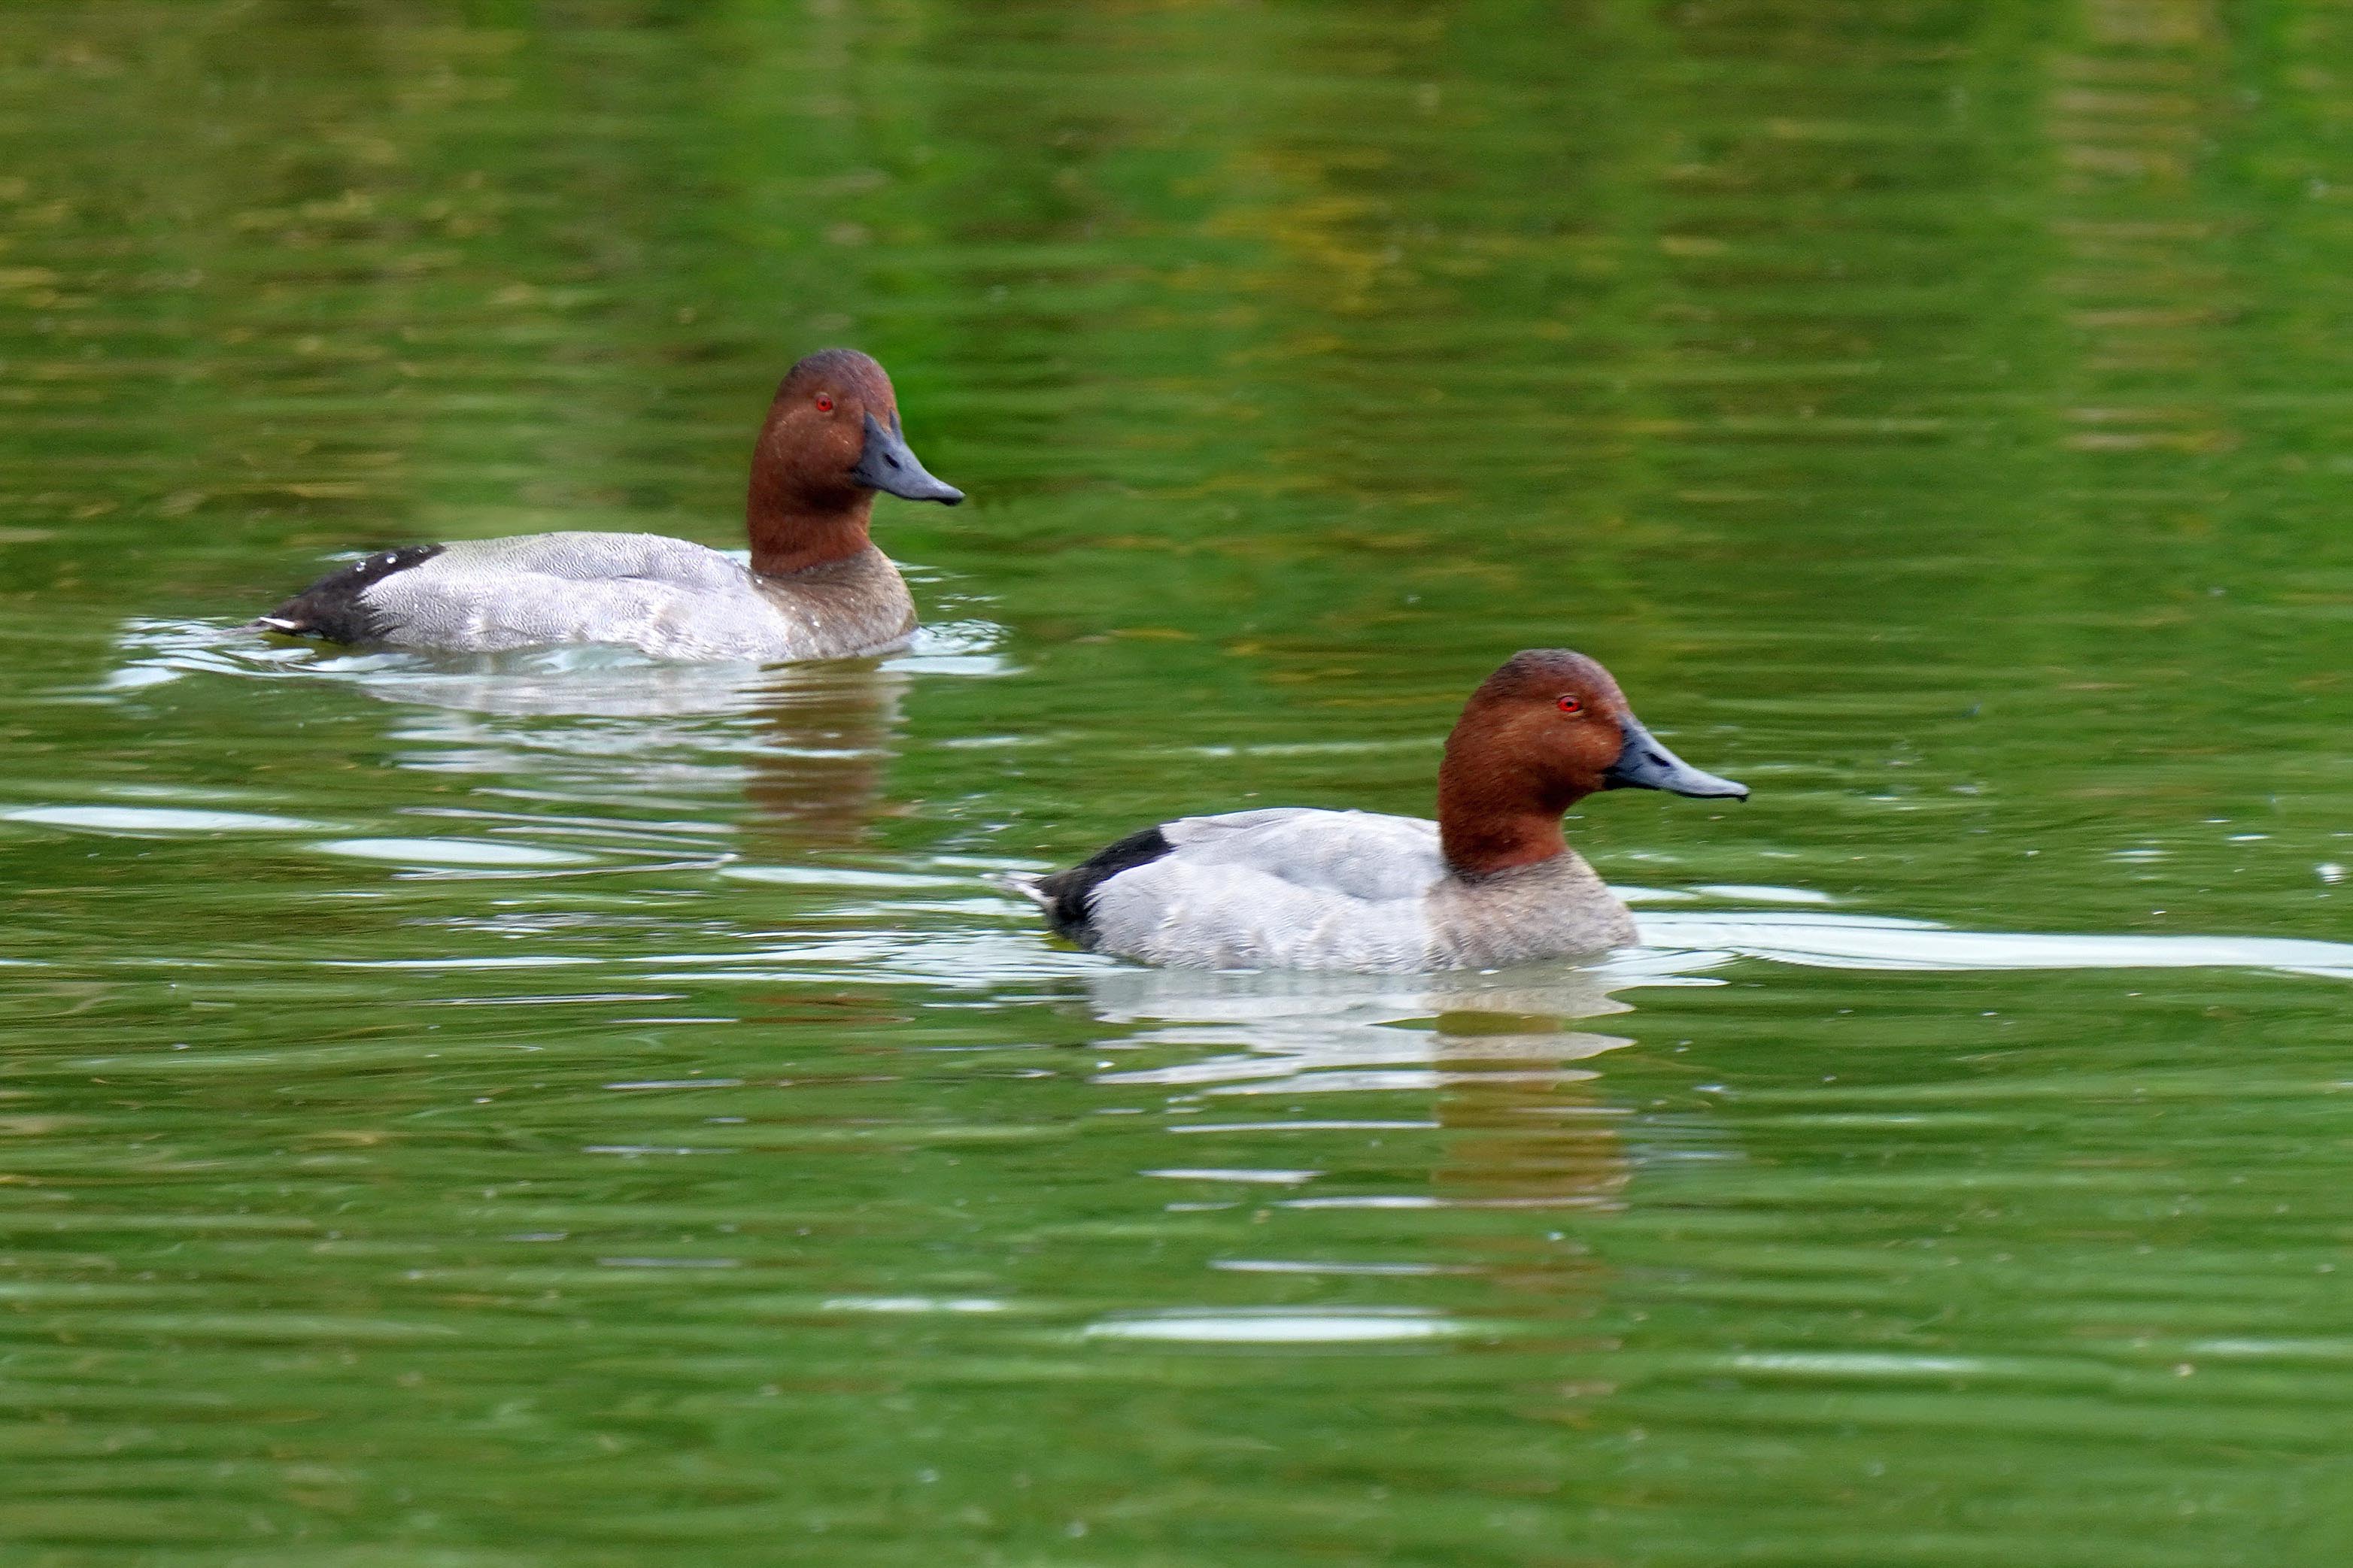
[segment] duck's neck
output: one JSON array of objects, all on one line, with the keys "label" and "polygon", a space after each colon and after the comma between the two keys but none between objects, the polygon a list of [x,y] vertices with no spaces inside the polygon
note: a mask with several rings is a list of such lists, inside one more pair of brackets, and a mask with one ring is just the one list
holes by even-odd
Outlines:
[{"label": "duck's neck", "polygon": [[1466,753],[1451,744],[1439,775],[1438,813],[1442,854],[1451,870],[1470,880],[1560,857],[1568,849],[1559,824],[1562,815],[1579,796],[1529,776],[1524,770]]},{"label": "duck's neck", "polygon": [[780,577],[855,555],[869,548],[873,492],[850,487],[818,497],[788,487],[783,476],[754,469],[747,501],[747,529],[754,573]]}]

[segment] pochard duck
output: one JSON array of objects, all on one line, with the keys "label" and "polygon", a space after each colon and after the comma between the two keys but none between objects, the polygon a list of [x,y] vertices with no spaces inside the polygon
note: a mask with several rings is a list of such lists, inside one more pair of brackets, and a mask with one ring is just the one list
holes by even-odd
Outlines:
[{"label": "pochard duck", "polygon": [[578,644],[617,645],[661,658],[778,661],[836,658],[885,651],[904,641],[918,625],[913,601],[897,568],[868,537],[875,492],[955,506],[964,493],[929,474],[906,444],[891,381],[876,360],[855,351],[828,348],[800,360],[779,385],[753,454],[746,510],[750,565],[695,542],[653,534],[573,531],[408,547],[379,552],[327,576],[253,623],[254,628],[339,642],[468,652]]},{"label": "pochard duck", "polygon": [[1637,941],[1631,914],[1562,837],[1561,816],[1597,791],[1640,786],[1700,798],[1746,799],[1746,787],[1688,765],[1643,728],[1608,670],[1593,659],[1566,649],[1518,652],[1474,691],[1447,742],[1438,778],[1438,820],[1314,808],[1279,808],[1179,818],[1127,836],[1071,870],[1010,879],[1060,934],[1094,950],[1167,967],[1406,972],[1498,967],[1554,957],[1596,953]]}]

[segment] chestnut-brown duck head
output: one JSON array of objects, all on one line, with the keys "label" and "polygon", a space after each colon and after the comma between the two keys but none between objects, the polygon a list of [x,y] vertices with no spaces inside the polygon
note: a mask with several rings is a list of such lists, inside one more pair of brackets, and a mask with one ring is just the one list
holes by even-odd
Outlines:
[{"label": "chestnut-brown duck head", "polygon": [[848,349],[827,349],[808,355],[795,365],[777,389],[754,448],[747,500],[747,527],[754,572],[780,576],[857,553],[867,547],[873,494],[881,490],[904,499],[955,505],[965,494],[928,473],[903,437],[893,388],[883,368],[869,355]]},{"label": "chestnut-brown duck head", "polygon": [[1654,788],[1694,797],[1746,799],[1746,787],[1688,765],[1649,733],[1633,714],[1616,681],[1598,661],[1567,649],[1538,649],[1516,653],[1473,692],[1448,741],[1440,773],[1439,820],[1444,858],[1454,871],[1472,878],[1549,858],[1567,848],[1558,826],[1563,813],[1588,795],[1621,787]]}]

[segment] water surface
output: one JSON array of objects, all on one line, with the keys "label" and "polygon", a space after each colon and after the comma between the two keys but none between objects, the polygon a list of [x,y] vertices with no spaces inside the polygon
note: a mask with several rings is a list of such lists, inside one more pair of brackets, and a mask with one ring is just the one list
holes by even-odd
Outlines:
[{"label": "water surface", "polygon": [[[2353,1551],[2343,1410],[2353,1391],[2353,1001],[2347,293],[2353,256],[2353,33],[2323,4],[1124,5],[123,2],[13,6],[0,22],[0,1539],[26,1564],[1131,1564],[2321,1563]],[[1468,688],[1515,647],[1567,644],[1601,657],[1680,752],[1756,788],[1745,807],[1612,794],[1576,815],[1574,839],[1641,910],[1647,945],[1603,964],[1422,979],[1153,974],[1057,946],[992,882],[1180,811],[1286,802],[1426,812],[1439,743]],[[734,545],[749,436],[784,365],[826,342],[856,342],[892,367],[916,447],[974,503],[881,511],[930,626],[905,657],[790,670],[661,668],[591,651],[453,662],[257,643],[235,626],[347,552],[553,527],[646,529]]]}]

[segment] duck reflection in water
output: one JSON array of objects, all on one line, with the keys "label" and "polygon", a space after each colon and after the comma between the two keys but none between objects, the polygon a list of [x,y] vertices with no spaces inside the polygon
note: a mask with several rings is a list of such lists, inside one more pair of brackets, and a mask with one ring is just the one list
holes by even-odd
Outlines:
[{"label": "duck reflection in water", "polygon": [[[1103,1073],[1097,1082],[1198,1092],[1207,1103],[1193,1116],[1171,1116],[1172,1133],[1198,1124],[1220,1140],[1280,1140],[1273,1164],[1303,1163],[1285,1125],[1303,1124],[1317,1137],[1367,1138],[1358,1155],[1399,1163],[1390,1181],[1351,1185],[1319,1181],[1282,1202],[1292,1210],[1526,1211],[1492,1223],[1390,1213],[1382,1228],[1401,1232],[1375,1269],[1402,1273],[1478,1274],[1493,1287],[1482,1313],[1513,1313],[1512,1297],[1526,1300],[1528,1315],[1554,1323],[1599,1311],[1609,1271],[1574,1239],[1583,1215],[1618,1207],[1633,1169],[1621,1131],[1633,1108],[1610,1102],[1597,1058],[1633,1042],[1577,1025],[1631,1010],[1611,990],[1634,984],[1690,984],[1630,958],[1602,966],[1538,965],[1501,972],[1445,972],[1413,977],[1297,972],[1100,971],[1086,976],[1091,1002],[1103,1023],[1143,1027],[1098,1043],[1103,1048],[1176,1047],[1213,1053],[1163,1067]],[[1305,1258],[1253,1264],[1280,1271],[1323,1272],[1311,1241]]]},{"label": "duck reflection in water", "polygon": [[1616,969],[1546,964],[1507,972],[1447,971],[1418,975],[1386,975],[1311,971],[1207,971],[1102,968],[1084,976],[1094,1011],[1106,1023],[1155,1025],[1124,1042],[1132,1045],[1237,1047],[1230,1052],[1163,1068],[1105,1074],[1106,1082],[1198,1087],[1218,1096],[1281,1095],[1350,1090],[1420,1090],[1444,1088],[1460,1077],[1509,1071],[1527,1081],[1558,1081],[1564,1073],[1590,1074],[1567,1066],[1630,1043],[1619,1037],[1562,1028],[1563,1024],[1630,1011],[1609,990],[1626,980]]},{"label": "duck reflection in water", "polygon": [[[435,747],[403,759],[411,765],[499,773],[539,795],[607,809],[625,806],[695,816],[713,829],[741,826],[737,852],[760,859],[860,847],[875,819],[890,813],[883,789],[913,675],[889,664],[860,660],[770,668],[616,662],[601,666],[592,656],[546,671],[398,669],[377,672],[361,683],[372,695],[434,710],[401,737]],[[510,722],[576,719],[577,723]]]}]

